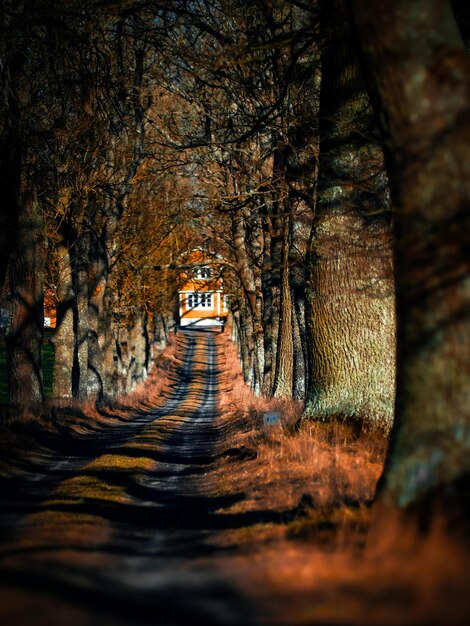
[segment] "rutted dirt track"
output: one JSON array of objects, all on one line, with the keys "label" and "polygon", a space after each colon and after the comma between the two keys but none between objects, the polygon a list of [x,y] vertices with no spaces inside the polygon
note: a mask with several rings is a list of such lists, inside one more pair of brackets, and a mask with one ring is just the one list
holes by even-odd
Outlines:
[{"label": "rutted dirt track", "polygon": [[123,624],[146,622],[162,624],[252,624],[258,621],[248,602],[234,586],[233,582],[212,564],[213,554],[222,551],[211,542],[211,537],[219,529],[235,527],[245,522],[238,517],[224,514],[223,509],[241,496],[217,497],[211,482],[210,465],[224,450],[224,437],[217,419],[217,394],[221,380],[214,334],[200,332],[181,335],[179,339],[179,366],[161,407],[137,414],[134,420],[97,432],[93,440],[62,455],[42,459],[41,470],[28,473],[9,490],[3,490],[1,520],[3,538],[0,556],[0,573],[3,591],[0,596],[0,623],[9,624]]},{"label": "rutted dirt track", "polygon": [[[470,622],[466,581],[468,568],[466,552],[439,532],[429,540],[392,523],[378,529],[378,543],[363,549],[370,517],[370,498],[380,471],[381,452],[375,453],[368,437],[356,440],[341,427],[331,442],[332,431],[301,429],[295,436],[253,427],[253,420],[241,398],[249,397],[234,391],[242,375],[226,366],[236,361],[235,347],[229,359],[228,342],[212,332],[182,332],[158,367],[169,376],[152,378],[141,395],[125,405],[91,411],[71,406],[54,415],[50,430],[42,423],[0,433],[0,626],[186,626],[190,625],[277,626],[398,626],[466,626]],[[386,545],[390,532],[398,532],[398,541]]]}]

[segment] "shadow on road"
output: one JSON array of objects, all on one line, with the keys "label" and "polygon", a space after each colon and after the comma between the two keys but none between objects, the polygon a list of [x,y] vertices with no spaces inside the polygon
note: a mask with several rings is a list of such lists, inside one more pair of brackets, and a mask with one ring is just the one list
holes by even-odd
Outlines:
[{"label": "shadow on road", "polygon": [[11,620],[18,626],[36,623],[26,606],[42,606],[41,623],[55,624],[65,602],[71,617],[70,623],[136,624],[141,622],[174,625],[191,624],[239,624],[245,626],[258,623],[253,609],[228,576],[220,571],[212,559],[221,551],[211,540],[213,533],[223,529],[286,521],[282,514],[266,511],[235,514],[223,511],[244,498],[243,492],[221,497],[211,480],[210,465],[225,452],[223,436],[217,422],[217,398],[221,372],[217,363],[217,350],[213,332],[206,329],[178,333],[182,356],[179,366],[171,372],[164,403],[147,411],[137,411],[134,420],[114,421],[113,426],[90,429],[86,437],[73,436],[70,432],[59,441],[45,440],[44,456],[30,466],[25,462],[23,477],[1,481],[0,521],[4,536],[0,549],[0,575],[7,598],[0,609],[0,618]]}]

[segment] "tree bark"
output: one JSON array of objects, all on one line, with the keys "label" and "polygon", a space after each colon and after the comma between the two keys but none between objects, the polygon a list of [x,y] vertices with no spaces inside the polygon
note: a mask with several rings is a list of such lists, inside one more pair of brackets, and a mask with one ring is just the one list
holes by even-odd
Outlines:
[{"label": "tree bark", "polygon": [[9,270],[11,320],[6,342],[10,402],[21,411],[40,407],[44,400],[42,372],[42,355],[44,312],[43,262],[44,256],[44,229],[35,191],[23,172],[18,204],[19,211],[17,228],[10,259]]},{"label": "tree bark", "polygon": [[293,315],[293,347],[294,361],[293,366],[294,370],[293,393],[293,398],[297,400],[305,400],[306,394],[306,386],[308,369],[307,360],[307,342],[305,330],[305,302],[303,293],[301,297],[296,289],[292,289]]},{"label": "tree bark", "polygon": [[290,241],[290,228],[289,226],[290,216],[286,215],[283,221],[282,269],[281,270],[281,295],[279,315],[279,329],[276,356],[276,367],[274,379],[273,393],[273,397],[292,398],[293,394],[294,356],[293,325],[293,310],[291,294],[289,263]]},{"label": "tree bark", "polygon": [[386,0],[378,5],[362,0],[353,0],[354,13],[368,63],[388,149],[388,168],[395,208],[395,242],[398,327],[398,367],[396,417],[391,446],[382,485],[383,496],[388,501],[405,506],[458,480],[470,471],[470,397],[468,384],[470,372],[470,260],[468,252],[470,240],[470,62],[447,0],[424,1]]},{"label": "tree bark", "polygon": [[134,323],[132,327],[129,331],[130,347],[130,361],[128,371],[128,388],[132,391],[141,383],[145,380],[146,374],[145,368],[146,356],[146,348],[147,346],[142,313],[139,310],[135,315]]},{"label": "tree bark", "polygon": [[21,167],[21,143],[9,134],[5,133],[0,139],[0,293],[3,290],[13,243],[15,241],[16,231],[18,224],[18,190],[20,189]]},{"label": "tree bark", "polygon": [[74,297],[73,322],[74,334],[74,355],[72,373],[72,388],[74,397],[82,400],[86,398],[88,393],[88,334],[89,330],[88,319],[88,277],[89,255],[89,234],[85,232],[77,235],[73,250],[72,265],[72,273]]},{"label": "tree bark", "polygon": [[345,1],[335,0],[323,3],[323,27],[329,39],[322,57],[322,77],[320,101],[320,159],[318,197],[309,250],[306,298],[309,354],[309,386],[305,416],[326,421],[334,417],[352,419],[386,430],[390,429],[393,415],[394,383],[394,309],[390,219],[386,194],[387,183],[384,171],[382,151],[378,145],[374,118],[361,74]]},{"label": "tree bark", "polygon": [[233,244],[239,277],[248,305],[250,313],[246,322],[243,329],[246,336],[248,352],[249,352],[252,370],[248,378],[252,387],[256,393],[260,393],[262,386],[262,377],[264,369],[264,347],[262,327],[262,297],[257,288],[254,273],[251,267],[249,256],[246,247],[246,236],[244,216],[242,210],[232,217],[232,230]]},{"label": "tree bark", "polygon": [[272,226],[270,218],[266,215],[264,218],[264,236],[263,259],[262,277],[261,284],[263,299],[263,309],[262,320],[264,349],[263,394],[267,396],[271,394],[273,387],[275,368],[275,348],[277,337],[277,315],[274,308],[273,279],[272,256]]},{"label": "tree bark", "polygon": [[90,249],[90,263],[88,297],[88,360],[87,389],[88,395],[96,396],[100,401],[104,400],[106,394],[105,381],[105,360],[104,356],[105,338],[105,315],[104,306],[108,272],[106,248],[96,235],[92,233]]},{"label": "tree bark", "polygon": [[55,399],[72,397],[72,373],[74,353],[74,341],[73,314],[74,298],[72,280],[72,271],[68,246],[65,241],[58,245],[56,252],[58,259],[57,309],[57,322],[52,341],[54,348],[53,395]]}]

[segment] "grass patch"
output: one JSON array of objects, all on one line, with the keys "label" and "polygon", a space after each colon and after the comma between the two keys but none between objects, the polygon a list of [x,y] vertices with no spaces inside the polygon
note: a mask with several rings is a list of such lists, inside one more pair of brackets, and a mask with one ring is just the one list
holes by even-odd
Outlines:
[{"label": "grass patch", "polygon": [[110,470],[123,471],[149,471],[153,470],[157,463],[148,457],[135,457],[122,455],[108,454],[96,458],[87,465],[86,469]]},{"label": "grass patch", "polygon": [[53,334],[52,329],[46,329],[44,332],[44,338],[42,354],[43,364],[43,383],[46,397],[50,397],[52,395],[53,383],[54,351],[51,341]]},{"label": "grass patch", "polygon": [[[54,350],[51,341],[53,334],[52,329],[45,329],[42,353],[43,365],[43,381],[46,398],[52,396],[53,378],[54,356]],[[0,337],[0,404],[4,404],[8,402],[8,382],[6,362],[6,356],[5,341],[4,337]]]},{"label": "grass patch", "polygon": [[0,403],[6,403],[8,400],[8,385],[6,365],[6,360],[5,341],[3,337],[0,337]]}]

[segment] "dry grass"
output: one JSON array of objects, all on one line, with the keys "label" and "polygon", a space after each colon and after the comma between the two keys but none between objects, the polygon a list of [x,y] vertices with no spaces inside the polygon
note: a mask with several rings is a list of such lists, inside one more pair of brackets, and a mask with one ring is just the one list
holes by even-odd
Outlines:
[{"label": "dry grass", "polygon": [[[382,471],[387,443],[386,439],[378,433],[368,433],[357,430],[354,426],[338,422],[328,425],[321,423],[301,422],[302,404],[298,402],[256,397],[243,382],[235,348],[230,341],[223,342],[224,366],[230,373],[230,385],[221,398],[222,420],[236,428],[231,436],[231,445],[239,451],[238,472],[233,472],[234,464],[221,464],[218,475],[220,490],[229,492],[236,487],[245,489],[249,496],[246,502],[237,505],[238,509],[249,506],[249,502],[279,510],[296,506],[301,498],[309,504],[316,517],[318,511],[340,507],[347,507],[356,510],[369,505],[374,496],[376,484]],[[264,425],[263,415],[277,413],[281,419],[275,426]]]},{"label": "dry grass", "polygon": [[[246,593],[264,604],[271,624],[423,624],[462,625],[470,623],[468,561],[469,547],[460,530],[449,531],[446,515],[436,515],[425,532],[415,518],[373,505],[376,484],[382,472],[388,441],[379,433],[363,432],[357,425],[338,422],[331,424],[298,422],[303,408],[297,403],[255,397],[243,382],[234,345],[223,339],[224,362],[230,375],[221,403],[223,422],[237,429],[230,436],[231,449],[215,470],[218,494],[244,493],[244,497],[225,511],[232,513],[260,513],[260,522],[221,534],[217,539],[218,545],[237,549],[237,555],[227,565],[243,583]],[[263,426],[263,414],[277,411],[281,417],[280,423],[274,427]],[[279,511],[279,523],[263,523],[262,511]]]}]

